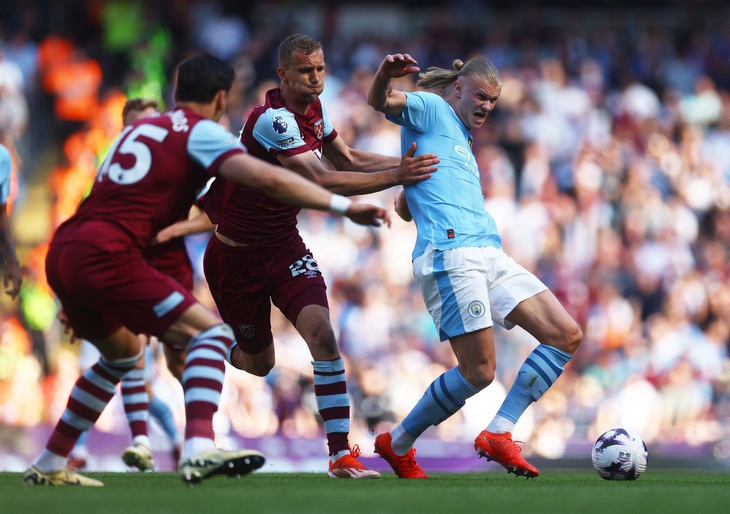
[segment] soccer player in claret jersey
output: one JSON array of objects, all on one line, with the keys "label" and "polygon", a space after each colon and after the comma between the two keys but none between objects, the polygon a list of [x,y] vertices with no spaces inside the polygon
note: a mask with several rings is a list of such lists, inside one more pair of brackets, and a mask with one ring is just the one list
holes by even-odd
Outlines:
[{"label": "soccer player in claret jersey", "polygon": [[119,382],[135,365],[144,351],[137,334],[145,333],[187,350],[183,379],[186,419],[184,448],[178,471],[184,482],[195,483],[215,475],[241,476],[261,467],[266,459],[259,452],[248,450],[222,450],[215,447],[212,418],[219,404],[225,371],[224,362],[234,340],[232,329],[199,303],[185,287],[153,267],[142,255],[159,230],[186,216],[198,194],[212,176],[220,176],[262,191],[282,202],[341,213],[358,223],[376,226],[390,221],[384,208],[352,202],[296,175],[247,154],[243,146],[217,123],[227,108],[227,96],[234,79],[234,69],[212,56],[200,54],[186,60],[178,67],[174,109],[160,116],[144,118],[123,129],[100,168],[93,188],[74,215],[57,229],[51,241],[46,260],[47,277],[76,335],[94,343],[103,357],[76,381],[67,406],[43,451],[23,476],[24,484],[103,486],[101,482],[69,470],[66,466],[68,456],[80,433],[91,428],[113,395]]},{"label": "soccer player in claret jersey", "polygon": [[[172,446],[173,461],[177,466],[181,453],[181,441],[169,406],[153,395],[152,388],[147,379],[148,371],[153,374],[154,362],[148,362],[154,357],[158,342],[147,335],[140,335],[142,343],[147,349],[135,368],[124,376],[121,383],[122,398],[132,437],[132,444],[122,452],[122,459],[128,466],[135,467],[141,471],[153,470],[155,465],[148,434],[148,423],[150,414],[156,418],[168,437]],[[144,256],[154,268],[178,281],[188,292],[194,289],[194,271],[183,239],[174,239],[161,244],[151,244],[144,252]],[[145,98],[131,98],[124,104],[122,116],[125,127],[145,117],[158,115],[159,105],[155,99]],[[168,366],[173,369],[178,368],[184,358],[183,350],[170,345],[163,345]]]},{"label": "soccer player in claret jersey", "polygon": [[[296,328],[308,346],[312,357],[316,403],[325,427],[330,459],[328,473],[331,478],[376,478],[381,475],[358,462],[359,446],[349,445],[350,409],[344,365],[330,321],[325,282],[315,259],[296,230],[298,208],[266,197],[251,187],[215,180],[204,202],[204,208],[217,228],[207,247],[204,260],[205,275],[222,318],[234,328],[238,343],[231,353],[231,364],[258,376],[266,376],[275,365],[270,306],[272,301]],[[435,155],[422,155],[414,160],[415,145],[400,159],[349,148],[335,130],[319,97],[324,88],[325,62],[321,43],[307,36],[296,34],[285,39],[279,46],[279,87],[267,92],[265,103],[252,111],[241,132],[241,140],[250,153],[280,167],[289,169],[333,191],[347,195],[370,193],[400,184],[407,184],[429,179],[438,161]],[[323,156],[338,170],[356,170],[353,172],[328,170],[320,161]]]},{"label": "soccer player in claret jersey", "polygon": [[416,221],[417,238],[412,257],[414,274],[442,341],[448,339],[459,364],[437,378],[401,423],[391,430],[376,437],[375,448],[401,478],[427,478],[425,471],[416,463],[414,442],[427,428],[439,424],[459,410],[469,398],[491,383],[495,374],[496,360],[492,325],[496,322],[508,329],[518,324],[540,342],[519,370],[516,378],[496,416],[476,438],[474,445],[478,454],[501,464],[510,472],[531,478],[540,472],[521,456],[521,449],[512,439],[511,434],[518,419],[531,403],[538,400],[560,375],[582,340],[582,332],[577,324],[542,282],[504,253],[494,220],[485,209],[477,162],[471,149],[473,139],[470,132],[482,126],[501,94],[502,82],[495,65],[480,56],[465,63],[456,59],[451,70],[433,67],[420,74],[418,84],[422,91],[408,93],[393,89],[392,79],[421,71],[416,62],[409,54],[393,54],[385,57],[372,81],[368,103],[401,127],[402,144],[404,148],[417,141],[420,150],[438,153],[441,160],[439,171],[431,180],[405,187],[396,198],[396,211],[403,219]]},{"label": "soccer player in claret jersey", "polygon": [[[149,419],[150,415],[156,418],[167,435],[172,446],[173,462],[177,465],[181,453],[182,445],[181,437],[175,425],[172,412],[168,405],[154,396],[147,375],[157,375],[153,368],[155,363],[150,361],[158,349],[156,338],[151,338],[145,334],[139,334],[141,342],[146,348],[145,352],[133,369],[124,376],[121,382],[121,391],[124,410],[131,432],[132,444],[123,451],[121,456],[124,463],[141,471],[151,471],[155,469],[155,462],[148,433]],[[174,278],[188,290],[192,291],[194,285],[193,270],[183,239],[176,239],[162,244],[154,244],[145,250],[145,257],[156,269]],[[124,128],[142,118],[159,114],[159,105],[157,100],[148,98],[131,98],[125,102],[122,112],[122,119]],[[74,448],[69,456],[68,467],[73,470],[86,468],[89,451],[87,441],[88,432],[82,432]],[[80,372],[84,372],[99,360],[99,352],[90,341],[82,340],[79,358]],[[182,353],[165,344],[168,362],[172,364],[171,368],[178,368]],[[69,324],[64,313],[58,317],[65,325]]]}]

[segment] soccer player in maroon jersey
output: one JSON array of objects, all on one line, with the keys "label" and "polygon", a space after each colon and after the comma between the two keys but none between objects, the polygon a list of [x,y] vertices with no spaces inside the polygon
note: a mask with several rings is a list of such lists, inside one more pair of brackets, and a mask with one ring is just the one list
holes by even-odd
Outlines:
[{"label": "soccer player in maroon jersey", "polygon": [[[156,417],[169,437],[173,446],[174,463],[179,461],[181,446],[170,408],[160,399],[152,397],[145,375],[146,362],[153,351],[146,351],[133,369],[124,376],[121,382],[122,399],[132,438],[132,444],[122,452],[122,460],[129,466],[144,471],[154,470],[155,462],[148,434],[148,422],[150,414]],[[152,245],[144,252],[147,259],[155,268],[175,279],[191,292],[194,286],[193,269],[183,239],[176,239],[162,244]],[[122,112],[123,127],[125,127],[144,117],[159,114],[159,103],[154,99],[137,97],[126,100]],[[84,469],[87,464],[88,453],[87,438],[88,432],[82,432],[68,459],[68,467],[73,470]],[[80,354],[81,374],[99,359],[98,349],[91,343],[82,339]],[[184,367],[184,354],[171,348],[167,345],[163,345],[166,350],[167,361],[171,363],[171,367]],[[151,342],[149,336],[141,333],[140,337],[143,345],[149,348]],[[65,314],[60,314],[59,319],[69,328]]]},{"label": "soccer player in maroon jersey", "polygon": [[247,450],[223,450],[215,448],[212,418],[218,407],[225,371],[224,362],[235,339],[231,328],[210,311],[203,307],[183,285],[154,268],[143,256],[155,234],[185,215],[210,177],[218,176],[258,189],[278,201],[343,214],[358,223],[376,226],[390,221],[386,210],[372,205],[355,203],[344,197],[333,194],[294,173],[288,172],[247,154],[243,146],[217,123],[227,107],[227,96],[235,76],[232,68],[214,57],[202,54],[189,58],[178,67],[174,109],[162,115],[145,118],[126,127],[101,165],[93,188],[74,215],[57,229],[49,246],[46,262],[47,280],[59,299],[75,334],[94,343],[102,354],[101,359],[77,380],[64,411],[41,454],[23,476],[24,484],[103,486],[101,482],[68,470],[67,458],[81,432],[90,430],[115,392],[117,384],[134,366],[144,351],[137,334],[145,333],[187,350],[183,381],[186,416],[185,441],[178,471],[184,482],[194,483],[218,474],[241,476],[261,467],[266,459],[259,452]]},{"label": "soccer player in maroon jersey", "polygon": [[[238,344],[231,353],[231,364],[258,376],[266,376],[276,363],[270,319],[270,301],[282,311],[304,339],[313,358],[314,383],[317,406],[324,424],[330,455],[329,476],[335,478],[378,478],[380,474],[357,461],[359,446],[349,446],[350,405],[345,378],[345,368],[330,321],[325,282],[314,257],[301,238],[296,225],[299,208],[265,196],[249,186],[215,180],[203,207],[218,226],[206,249],[203,269],[222,318],[234,328]],[[325,60],[321,43],[307,36],[296,34],[284,39],[279,48],[279,69],[280,86],[267,92],[265,103],[252,111],[241,132],[241,141],[250,153],[283,169],[287,168],[333,191],[347,195],[371,193],[401,184],[410,184],[430,177],[438,160],[433,153],[414,158],[415,145],[400,159],[349,148],[336,131],[319,96],[324,88]],[[321,163],[323,157],[337,169],[355,171],[330,171]]]},{"label": "soccer player in maroon jersey", "polygon": [[[180,437],[174,424],[171,410],[161,399],[154,397],[146,375],[147,366],[154,366],[153,362],[146,362],[154,355],[149,335],[141,335],[142,343],[147,349],[133,370],[126,374],[120,383],[124,408],[132,437],[132,444],[122,451],[122,459],[127,466],[135,467],[141,471],[154,470],[155,465],[148,434],[148,423],[150,415],[156,418],[168,436],[173,448],[173,461],[177,466],[181,453]],[[146,249],[144,254],[148,261],[159,271],[174,278],[189,291],[194,291],[194,274],[192,265],[183,239],[177,239],[161,244],[153,244]],[[159,114],[159,105],[157,100],[148,98],[131,98],[125,103],[122,113],[123,124],[125,127],[143,118]],[[169,345],[162,345],[170,367],[184,366],[184,354],[178,349],[173,348]]]}]

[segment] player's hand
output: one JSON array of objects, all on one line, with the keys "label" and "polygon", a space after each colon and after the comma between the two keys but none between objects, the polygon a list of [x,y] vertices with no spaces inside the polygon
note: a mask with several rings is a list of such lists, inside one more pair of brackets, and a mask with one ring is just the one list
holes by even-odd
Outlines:
[{"label": "player's hand", "polygon": [[423,154],[413,158],[416,148],[416,144],[415,141],[404,155],[396,171],[396,177],[400,185],[409,185],[430,178],[432,173],[439,169],[434,165],[440,162],[436,154]]},{"label": "player's hand", "polygon": [[177,231],[176,223],[160,230],[154,237],[151,242],[152,245],[164,244],[180,236]]},{"label": "player's hand", "polygon": [[354,222],[361,225],[380,226],[384,224],[390,227],[391,225],[391,220],[386,209],[371,204],[359,203],[353,202],[345,213],[345,216]]},{"label": "player's hand", "polygon": [[62,325],[64,330],[65,334],[69,335],[69,342],[74,343],[78,339],[73,329],[67,316],[63,310],[60,310],[57,315],[57,318]]},{"label": "player's hand", "polygon": [[22,281],[22,275],[19,264],[16,260],[12,262],[8,262],[4,274],[4,285],[5,291],[13,300],[18,297]]},{"label": "player's hand", "polygon": [[405,221],[409,222],[413,220],[413,218],[407,203],[405,195],[402,189],[398,194],[394,200],[394,208],[399,217]]},{"label": "player's hand", "polygon": [[379,68],[378,73],[391,78],[403,77],[409,74],[420,72],[420,67],[417,66],[417,61],[408,54],[388,54],[384,59]]}]

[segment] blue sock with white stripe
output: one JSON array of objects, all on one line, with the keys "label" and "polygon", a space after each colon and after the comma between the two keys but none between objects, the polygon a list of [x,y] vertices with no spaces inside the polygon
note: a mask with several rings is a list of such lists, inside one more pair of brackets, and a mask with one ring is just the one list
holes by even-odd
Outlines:
[{"label": "blue sock with white stripe", "polygon": [[463,406],[468,398],[480,391],[466,381],[460,372],[457,366],[445,372],[431,384],[417,404],[404,419],[399,426],[391,432],[393,450],[398,454],[406,453],[410,448],[415,440],[419,436],[429,427],[437,425],[458,411]]},{"label": "blue sock with white stripe", "polygon": [[528,357],[519,370],[516,378],[497,414],[487,428],[489,432],[497,433],[512,432],[517,421],[528,407],[542,396],[552,385],[562,373],[565,365],[573,355],[548,345],[540,344]]}]

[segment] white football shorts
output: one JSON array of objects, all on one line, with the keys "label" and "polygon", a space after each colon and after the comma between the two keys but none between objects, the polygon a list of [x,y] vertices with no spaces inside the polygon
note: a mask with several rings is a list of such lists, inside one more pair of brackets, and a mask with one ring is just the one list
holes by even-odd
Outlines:
[{"label": "white football shorts", "polygon": [[442,341],[450,338],[493,326],[494,321],[509,330],[515,325],[505,320],[506,316],[521,302],[547,289],[545,285],[533,274],[517,263],[500,248],[490,247],[468,247],[444,250],[438,250],[429,245],[425,252],[413,261],[414,276],[422,292],[425,303],[434,321]]}]

